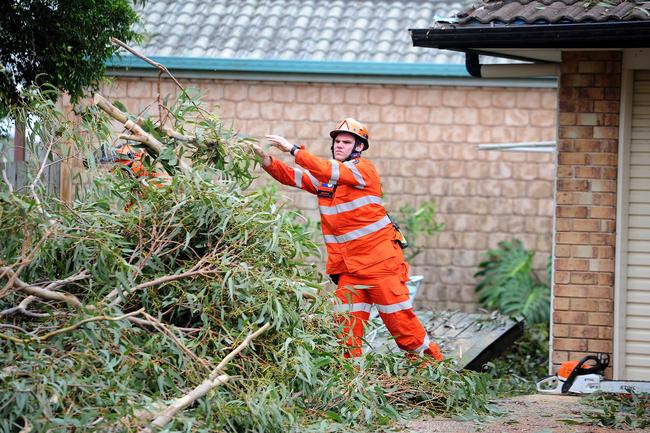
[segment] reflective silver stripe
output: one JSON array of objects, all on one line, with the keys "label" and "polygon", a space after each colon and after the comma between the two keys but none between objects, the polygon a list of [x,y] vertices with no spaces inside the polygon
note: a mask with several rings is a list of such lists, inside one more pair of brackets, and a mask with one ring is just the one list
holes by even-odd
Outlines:
[{"label": "reflective silver stripe", "polygon": [[342,235],[324,235],[325,243],[342,243],[357,239],[361,237],[375,232],[383,228],[387,225],[391,223],[390,219],[386,216],[378,221],[367,226],[352,231]]},{"label": "reflective silver stripe", "polygon": [[355,163],[351,161],[348,161],[343,164],[347,167],[352,171],[354,177],[358,184],[358,185],[354,187],[358,189],[363,189],[366,185],[362,175],[361,174],[357,167]]},{"label": "reflective silver stripe", "polygon": [[382,204],[382,200],[380,197],[367,195],[351,201],[332,206],[319,206],[320,213],[323,215],[333,215],[348,211],[353,210],[365,205],[370,204]]},{"label": "reflective silver stripe", "polygon": [[429,347],[430,341],[428,334],[425,334],[425,336],[423,344],[421,346],[414,350],[414,352],[418,352],[421,353],[427,349]]},{"label": "reflective silver stripe", "polygon": [[317,179],[311,174],[309,170],[305,170],[305,172],[309,178],[314,188],[318,189],[319,183]]},{"label": "reflective silver stripe", "polygon": [[332,169],[331,178],[328,183],[331,184],[336,184],[339,178],[339,162],[333,159],[329,161],[331,161]]},{"label": "reflective silver stripe", "polygon": [[295,184],[296,187],[301,188],[302,186],[302,177],[303,173],[302,169],[298,168],[294,168]]},{"label": "reflective silver stripe", "polygon": [[384,305],[376,304],[377,310],[381,313],[388,314],[412,308],[412,302],[409,298],[409,300],[394,304],[388,305]]},{"label": "reflective silver stripe", "polygon": [[351,304],[347,303],[345,304],[337,304],[333,306],[334,312],[338,313],[345,312],[370,312],[372,305],[367,303],[357,303]]}]

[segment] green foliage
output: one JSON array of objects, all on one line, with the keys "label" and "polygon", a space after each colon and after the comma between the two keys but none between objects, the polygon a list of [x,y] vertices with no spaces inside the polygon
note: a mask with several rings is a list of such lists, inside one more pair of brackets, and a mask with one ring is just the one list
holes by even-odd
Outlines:
[{"label": "green foliage", "polygon": [[405,257],[408,262],[421,253],[422,249],[421,240],[424,238],[429,237],[443,230],[444,224],[436,221],[436,206],[434,200],[423,202],[419,208],[415,208],[409,204],[405,204],[399,208],[399,222],[401,231],[409,243],[409,247],[405,252]]},{"label": "green foliage", "polygon": [[[17,115],[48,127],[30,128],[30,143],[54,149],[49,160],[78,154],[88,161],[88,181],[71,204],[43,194],[37,176],[39,163],[29,169],[33,187],[12,192],[0,181],[0,265],[21,268],[20,279],[43,286],[86,270],[90,276],[57,289],[76,294],[85,307],[77,309],[53,301],[35,300],[27,308],[48,316],[3,315],[0,339],[0,432],[11,432],[29,426],[35,431],[135,431],[147,424],[162,407],[200,384],[227,353],[265,322],[272,325],[224,369],[235,380],[217,388],[175,417],[166,431],[212,432],[217,431],[374,431],[384,429],[400,417],[429,410],[437,414],[484,413],[490,410],[489,400],[502,391],[501,382],[485,374],[453,371],[447,364],[423,365],[399,355],[372,353],[355,361],[343,358],[336,336],[341,332],[332,319],[332,296],[322,290],[320,273],[304,259],[318,249],[302,216],[279,205],[271,189],[249,190],[253,162],[246,149],[248,142],[221,125],[218,117],[200,113],[188,95],[170,105],[176,129],[202,137],[190,146],[195,167],[187,173],[176,171],[175,151],[148,156],[151,169],[162,163],[174,176],[168,185],[146,186],[129,176],[119,177],[94,160],[96,146],[114,142],[107,118],[91,106],[82,112],[80,129],[73,129],[48,97],[32,92],[29,106]],[[45,341],[15,343],[10,339],[36,337],[102,315],[113,317],[142,308],[166,327],[139,326],[127,321],[96,321],[60,333]],[[25,300],[25,292],[4,289],[0,295],[0,310],[5,311]],[[131,291],[135,286],[198,268],[202,272]],[[161,139],[166,149],[179,150],[182,144],[161,136],[152,121],[144,121],[147,129]],[[109,295],[117,289],[119,303]]]},{"label": "green foliage", "polygon": [[629,394],[607,394],[598,392],[583,398],[581,402],[593,409],[582,413],[580,418],[565,419],[563,421],[569,424],[583,424],[614,428],[619,429],[644,429],[650,426],[650,394],[644,393],[637,393],[633,391]]},{"label": "green foliage", "polygon": [[532,268],[532,261],[535,253],[526,250],[520,240],[516,239],[511,243],[506,241],[499,242],[499,249],[492,249],[487,252],[488,259],[479,264],[480,270],[474,276],[482,278],[475,289],[479,295],[479,300],[484,307],[497,310],[504,314],[512,316],[523,316],[527,323],[548,323],[550,311],[550,287],[538,278]]},{"label": "green foliage", "polygon": [[2,107],[19,103],[20,89],[48,82],[69,93],[74,100],[82,96],[84,89],[97,87],[103,78],[105,70],[104,62],[117,51],[111,44],[111,36],[128,42],[137,38],[131,27],[138,19],[130,0],[86,0],[64,1],[38,0],[4,0],[0,7],[0,118],[4,115]]}]

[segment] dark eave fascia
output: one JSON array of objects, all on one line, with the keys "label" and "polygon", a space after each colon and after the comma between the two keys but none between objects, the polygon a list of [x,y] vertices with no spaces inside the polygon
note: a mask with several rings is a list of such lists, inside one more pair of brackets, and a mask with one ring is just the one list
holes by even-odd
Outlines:
[{"label": "dark eave fascia", "polygon": [[446,28],[409,29],[414,46],[464,51],[472,49],[479,50],[506,48],[601,48],[641,48],[650,47],[650,21],[622,22],[576,23],[570,24],[521,24],[501,25],[481,24],[461,25],[445,24]]}]

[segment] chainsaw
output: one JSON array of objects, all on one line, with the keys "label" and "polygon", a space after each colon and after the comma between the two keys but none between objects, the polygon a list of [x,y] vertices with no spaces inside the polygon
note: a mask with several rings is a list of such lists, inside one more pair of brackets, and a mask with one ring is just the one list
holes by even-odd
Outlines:
[{"label": "chainsaw", "polygon": [[599,353],[595,355],[587,355],[579,361],[569,361],[562,363],[558,371],[557,375],[548,377],[537,382],[537,391],[544,394],[588,394],[598,391],[608,393],[650,393],[650,381],[605,380],[604,375],[605,370],[609,365],[609,354]]}]

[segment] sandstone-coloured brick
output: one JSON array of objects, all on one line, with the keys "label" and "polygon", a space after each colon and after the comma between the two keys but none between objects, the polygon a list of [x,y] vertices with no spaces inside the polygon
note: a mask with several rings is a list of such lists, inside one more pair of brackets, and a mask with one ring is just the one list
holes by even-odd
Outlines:
[{"label": "sandstone-coloured brick", "polygon": [[155,91],[152,86],[151,82],[147,80],[139,80],[135,81],[128,81],[126,93],[129,98],[150,98],[155,95]]},{"label": "sandstone-coloured brick", "polygon": [[345,102],[349,104],[368,104],[368,89],[361,87],[351,87],[345,89]]},{"label": "sandstone-coloured brick", "polygon": [[247,120],[252,119],[256,119],[260,117],[260,104],[255,102],[244,101],[246,102],[238,102],[236,105],[236,114],[238,118]]},{"label": "sandstone-coloured brick", "polygon": [[530,115],[530,123],[532,126],[547,127],[551,127],[555,125],[557,116],[555,110],[533,110]]},{"label": "sandstone-coloured brick", "polygon": [[[462,244],[463,248],[470,250],[475,250],[482,251],[489,247],[488,244],[488,237],[485,233],[475,232],[469,232],[465,231],[462,236]],[[471,230],[476,230],[480,228],[479,225],[475,225],[475,226],[467,228]]]},{"label": "sandstone-coloured brick", "polygon": [[520,197],[524,197],[526,189],[526,183],[522,181],[515,181],[511,180],[506,182],[502,182],[501,188],[502,192],[502,196],[510,198]]},{"label": "sandstone-coloured brick", "polygon": [[370,138],[371,142],[374,140],[380,140],[385,141],[393,139],[393,125],[388,124],[384,123],[378,123],[373,126],[372,130],[369,130]]},{"label": "sandstone-coloured brick", "polygon": [[597,248],[597,257],[603,259],[609,259],[613,258],[615,254],[615,250],[613,246],[600,246],[598,247]]},{"label": "sandstone-coloured brick", "polygon": [[[557,214],[558,218],[585,218],[588,213],[588,208],[583,206],[557,206]],[[573,227],[573,225],[570,226]]]},{"label": "sandstone-coloured brick", "polygon": [[[235,102],[223,100],[219,104],[219,113],[222,118],[233,118],[236,113],[236,104]],[[277,119],[281,114],[281,106],[280,109]]]},{"label": "sandstone-coloured brick", "polygon": [[467,143],[467,127],[461,126],[451,125],[441,129],[441,139],[444,141],[454,143]]},{"label": "sandstone-coloured brick", "polygon": [[500,125],[504,123],[505,114],[505,110],[496,108],[485,108],[479,110],[479,124],[487,126],[496,126]]},{"label": "sandstone-coloured brick", "polygon": [[621,74],[597,74],[595,76],[594,83],[596,86],[614,88],[620,88],[621,82]]},{"label": "sandstone-coloured brick", "polygon": [[423,142],[436,142],[441,139],[442,133],[443,128],[439,125],[427,124],[422,125],[417,125],[417,139]]},{"label": "sandstone-coloured brick", "polygon": [[[508,162],[522,162],[526,161],[526,153],[524,152],[503,152],[502,156],[502,160]],[[516,173],[514,177],[517,177]],[[515,166],[515,170],[516,168],[518,166]],[[536,174],[536,169],[534,171]]]},{"label": "sandstone-coloured brick", "polygon": [[588,290],[588,286],[583,285],[567,284],[560,284],[556,282],[554,289],[554,295],[557,296],[567,297],[574,298],[582,298],[587,296]]},{"label": "sandstone-coloured brick", "polygon": [[[411,143],[417,141],[417,129],[415,125],[403,123],[401,124],[397,124],[393,126],[393,134],[395,138],[401,142]],[[410,146],[422,146],[421,142],[416,144],[407,144]]]},{"label": "sandstone-coloured brick", "polygon": [[492,96],[494,92],[487,90],[468,90],[467,93],[467,107],[478,108],[482,108],[489,107],[491,104]]},{"label": "sandstone-coloured brick", "polygon": [[[331,122],[331,129],[334,129],[336,126],[336,120],[332,119],[331,106],[324,104],[307,104],[307,119],[311,121],[318,122]],[[262,112],[264,109],[262,107]]]},{"label": "sandstone-coloured brick", "polygon": [[321,90],[321,86],[312,83],[302,86],[298,86],[296,90],[296,102],[302,103],[317,104],[321,102],[320,98]]},{"label": "sandstone-coloured brick", "polygon": [[588,233],[589,237],[589,243],[593,245],[614,245],[615,238],[613,234],[605,233]]},{"label": "sandstone-coloured brick", "polygon": [[[571,256],[571,246],[569,245],[557,245],[555,249],[555,257],[564,258],[572,257]],[[564,272],[562,273],[567,279],[567,280],[563,282],[568,283],[569,281],[568,279],[570,274],[569,272]],[[557,282],[561,282],[563,281],[557,281],[557,277],[556,279]]]},{"label": "sandstone-coloured brick", "polygon": [[599,326],[598,328],[597,326],[598,332],[598,338],[601,339],[608,340],[612,340],[613,338],[613,329],[610,327],[603,326]]},{"label": "sandstone-coloured brick", "polygon": [[450,186],[451,181],[447,179],[434,178],[436,179],[430,179],[428,182],[429,189],[429,193],[434,196],[444,196],[448,194]]},{"label": "sandstone-coloured brick", "polygon": [[512,126],[527,126],[530,121],[530,114],[529,110],[528,110],[519,107],[511,109],[504,110],[504,115],[505,125]]},{"label": "sandstone-coloured brick", "polygon": [[478,122],[478,110],[474,108],[461,107],[453,109],[453,123],[460,125],[476,125]]},{"label": "sandstone-coloured brick", "polygon": [[464,107],[468,104],[466,104],[467,90],[442,90],[442,105],[449,107]]},{"label": "sandstone-coloured brick", "polygon": [[559,179],[557,182],[557,191],[589,191],[590,181],[586,180],[579,180]]},{"label": "sandstone-coloured brick", "polygon": [[553,324],[552,333],[554,337],[568,337],[569,335],[569,325]]},{"label": "sandstone-coloured brick", "polygon": [[296,133],[298,138],[302,140],[313,140],[319,138],[318,131],[319,126],[317,122],[306,121],[302,122],[296,122]]},{"label": "sandstone-coloured brick", "polygon": [[430,109],[429,122],[435,124],[444,125],[453,123],[453,108],[435,106]]},{"label": "sandstone-coloured brick", "polygon": [[597,303],[597,311],[602,312],[613,312],[613,304],[614,306],[613,300],[605,299],[600,299],[596,301]]},{"label": "sandstone-coloured brick", "polygon": [[[345,95],[346,87],[340,86],[323,86],[320,90],[320,103],[333,104],[342,104],[345,100]],[[369,92],[371,92],[375,89],[370,89]],[[372,103],[372,100],[369,101]]]},{"label": "sandstone-coloured brick", "polygon": [[[380,122],[381,111],[381,107],[377,105],[364,105],[355,108],[357,109],[358,120],[366,124],[370,129],[370,134],[372,134],[372,122]],[[339,121],[343,119],[336,119]]]},{"label": "sandstone-coloured brick", "polygon": [[524,108],[539,109],[541,105],[541,96],[540,92],[536,91],[518,91],[516,94],[516,103],[518,107]]},{"label": "sandstone-coloured brick", "polygon": [[595,192],[616,192],[616,181],[610,180],[592,180],[590,182],[591,186],[591,190]]},{"label": "sandstone-coloured brick", "polygon": [[[429,151],[429,158],[435,161],[444,161],[448,160],[451,153],[451,144],[438,142],[437,138],[436,140],[431,140],[427,143]],[[418,129],[418,139],[425,142],[428,140],[424,140],[420,134],[422,132]],[[431,125],[437,129],[437,134],[440,134],[440,127],[435,125]],[[426,133],[431,133],[436,134],[436,131],[430,131]],[[484,167],[484,165],[480,165],[479,167]]]},{"label": "sandstone-coloured brick", "polygon": [[405,114],[406,118],[405,122],[410,123],[417,123],[419,124],[428,122],[430,111],[429,107],[412,106],[406,108]]},{"label": "sandstone-coloured brick", "polygon": [[224,99],[230,101],[239,102],[244,101],[248,98],[249,94],[248,89],[249,89],[248,85],[244,84],[234,83],[229,83],[224,86]]},{"label": "sandstone-coloured brick", "polygon": [[508,179],[512,177],[512,165],[502,162],[497,162],[490,164],[490,178],[495,179]]},{"label": "sandstone-coloured brick", "polygon": [[492,93],[492,106],[499,108],[511,108],[517,106],[516,94],[512,92],[502,91],[496,91]]},{"label": "sandstone-coloured brick", "polygon": [[517,129],[512,127],[507,127],[503,127],[493,128],[489,128],[490,133],[491,141],[495,143],[503,142],[507,143],[508,142],[515,142],[516,138]]},{"label": "sandstone-coloured brick", "polygon": [[251,101],[260,102],[267,102],[272,100],[273,92],[273,87],[269,85],[256,85],[249,88],[248,97]]},{"label": "sandstone-coloured brick", "polygon": [[550,89],[542,94],[541,103],[541,107],[545,109],[550,109],[556,111],[557,109],[557,96],[555,91]]},{"label": "sandstone-coloured brick", "polygon": [[589,246],[571,246],[571,257],[578,258],[592,258],[597,257],[598,253],[597,247]]},{"label": "sandstone-coloured brick", "polygon": [[476,153],[474,159],[478,159],[478,149],[470,144],[474,144],[485,143],[490,142],[492,136],[491,133],[492,133],[491,129],[479,126],[467,128],[466,140],[468,145],[462,146],[465,152],[471,151]]},{"label": "sandstone-coloured brick", "polygon": [[527,184],[527,196],[533,198],[548,198],[552,197],[553,193],[553,187],[551,183],[547,181],[532,181]]},{"label": "sandstone-coloured brick", "polygon": [[419,179],[414,178],[411,176],[404,178],[404,190],[409,192],[410,194],[419,195],[428,194],[428,186],[423,182]]},{"label": "sandstone-coloured brick", "polygon": [[261,118],[269,120],[277,120],[282,119],[283,114],[284,104],[274,102],[265,103],[260,105],[259,109]]},{"label": "sandstone-coloured brick", "polygon": [[417,102],[417,90],[412,88],[400,88],[402,87],[394,89],[394,99],[393,103],[396,105],[407,106],[407,107],[414,106]]},{"label": "sandstone-coloured brick", "polygon": [[405,117],[406,111],[404,107],[392,105],[386,105],[381,107],[381,116],[380,118],[383,123],[389,123],[387,124],[396,123],[401,123],[405,122],[406,116]]},{"label": "sandstone-coloured brick", "polygon": [[288,139],[290,142],[293,141],[296,134],[295,124],[293,122],[281,121],[273,121],[272,124],[272,133],[276,135],[281,135]]},{"label": "sandstone-coloured brick", "polygon": [[439,89],[421,88],[417,90],[417,94],[416,99],[417,105],[424,106],[435,107],[443,105],[442,96],[442,91]]}]

